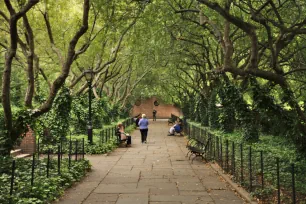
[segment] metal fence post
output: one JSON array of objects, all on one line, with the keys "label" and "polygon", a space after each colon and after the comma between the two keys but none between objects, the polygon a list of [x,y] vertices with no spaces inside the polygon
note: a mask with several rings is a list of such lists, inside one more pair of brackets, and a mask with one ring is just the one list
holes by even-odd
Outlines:
[{"label": "metal fence post", "polygon": [[232,167],[232,174],[234,177],[235,178],[236,178],[235,173],[236,172],[235,169],[235,144],[236,143],[232,142],[232,160],[231,158],[232,162],[232,165],[231,163]]},{"label": "metal fence post", "polygon": [[49,173],[50,159],[50,149],[48,149],[48,153],[47,162],[47,178],[49,178]]},{"label": "metal fence post", "polygon": [[216,140],[217,144],[217,159],[215,160],[219,161],[220,159],[220,153],[219,142],[219,138],[218,136]]},{"label": "metal fence post", "polygon": [[107,136],[106,134],[107,138],[107,141],[109,141],[109,134],[110,136],[109,131],[110,133],[109,128],[105,131],[107,131]]},{"label": "metal fence post", "polygon": [[104,136],[104,130],[102,130],[102,143],[106,142],[105,141]]},{"label": "metal fence post", "polygon": [[240,178],[241,182],[241,186],[243,184],[244,176],[243,169],[244,171],[243,167],[244,169],[243,164],[243,145],[241,142],[240,147],[240,155],[241,159],[240,168],[241,173],[240,171],[241,175]]},{"label": "metal fence post", "polygon": [[223,170],[224,165],[223,167],[223,150],[222,137],[220,137],[220,157],[221,167]]},{"label": "metal fence post", "polygon": [[32,162],[31,177],[31,185],[32,187],[34,183],[34,179],[35,165],[35,154],[33,154],[32,157]]},{"label": "metal fence post", "polygon": [[72,149],[72,141],[70,137],[69,147],[69,151],[68,160],[68,166],[70,169],[71,165],[71,161]]},{"label": "metal fence post", "polygon": [[217,138],[215,135],[213,142],[213,157],[214,161],[216,158],[216,146],[217,142],[216,144],[217,140]]},{"label": "metal fence post", "polygon": [[38,138],[38,144],[37,149],[38,159],[39,161],[40,149],[40,138]]},{"label": "metal fence post", "polygon": [[58,145],[58,175],[60,175],[61,169],[60,170],[61,160],[61,145]]},{"label": "metal fence post", "polygon": [[252,149],[250,145],[249,147],[249,178],[250,186],[249,187],[251,193],[252,191]]},{"label": "metal fence post", "polygon": [[63,149],[63,140],[61,138],[60,145],[60,158],[62,161]]},{"label": "metal fence post", "polygon": [[278,199],[278,204],[282,203],[281,202],[280,197],[280,178],[279,163],[279,158],[276,158],[277,168],[277,187],[278,191],[277,195]]},{"label": "metal fence post", "polygon": [[260,158],[261,162],[261,177],[262,183],[261,181],[262,186],[262,189],[264,189],[264,166],[263,155],[263,151],[260,151],[260,156],[261,160]]},{"label": "metal fence post", "polygon": [[295,184],[295,168],[294,164],[291,164],[291,168],[292,172],[291,171],[292,175],[292,203],[295,204],[296,204],[296,199]]},{"label": "metal fence post", "polygon": [[13,190],[15,175],[15,173],[16,163],[14,159],[12,162],[11,180],[10,193],[10,203],[12,202],[11,198],[12,199]]},{"label": "metal fence post", "polygon": [[82,148],[83,160],[85,156],[85,141],[83,137],[82,140]]},{"label": "metal fence post", "polygon": [[76,139],[75,144],[75,161],[79,160],[78,159],[78,142]]},{"label": "metal fence post", "polygon": [[230,141],[226,140],[226,160],[225,167],[227,174],[229,171],[229,142]]},{"label": "metal fence post", "polygon": [[213,146],[214,143],[213,142],[215,137],[213,136],[215,135],[210,134],[207,136],[211,138],[209,145],[210,147],[209,160],[212,160],[213,154],[213,148],[214,144]]}]

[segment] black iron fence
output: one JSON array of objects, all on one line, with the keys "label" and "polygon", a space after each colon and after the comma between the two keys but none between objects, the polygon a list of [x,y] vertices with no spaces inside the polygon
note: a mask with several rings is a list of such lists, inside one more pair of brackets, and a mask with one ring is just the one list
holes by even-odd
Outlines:
[{"label": "black iron fence", "polygon": [[247,144],[232,141],[221,136],[218,136],[211,133],[208,128],[195,126],[185,121],[185,133],[192,139],[197,139],[201,137],[203,141],[208,141],[209,136],[211,138],[207,147],[205,157],[207,160],[214,161],[225,171],[223,172],[230,174],[233,181],[239,183],[253,195],[261,200],[265,203],[293,203],[306,204],[306,168],[301,161],[285,161],[275,156],[268,150],[258,150]]},{"label": "black iron fence", "polygon": [[[74,163],[84,159],[84,139],[80,140],[71,140],[67,142],[62,142],[57,145],[49,145],[47,151],[44,150],[44,154],[42,154],[39,142],[38,144],[37,153],[32,155],[31,165],[30,169],[31,173],[30,177],[24,177],[25,166],[20,164],[25,162],[21,160],[12,160],[11,170],[10,191],[9,190],[10,197],[12,200],[14,193],[19,193],[19,189],[15,188],[15,184],[19,183],[21,179],[30,179],[26,182],[30,183],[31,188],[34,184],[35,180],[35,176],[39,177],[43,176],[47,178],[51,178],[55,176],[61,175],[63,167],[69,169],[73,167]],[[13,203],[10,199],[9,203]],[[17,169],[22,168],[21,171]],[[30,158],[26,159],[30,161]],[[65,160],[65,162],[62,161]]]},{"label": "black iron fence", "polygon": [[[118,137],[116,136],[117,126],[112,126],[114,127],[111,127],[101,130],[99,136],[99,144],[102,145],[103,143],[107,143],[111,139],[116,139],[118,143],[120,142]],[[126,128],[134,124],[135,123],[133,118],[128,118],[122,122],[122,125]]]},{"label": "black iron fence", "polygon": [[[113,140],[117,140],[116,134],[116,130],[117,126],[113,126],[111,127],[105,128],[99,131],[98,134],[93,133],[93,139],[94,143],[101,146],[102,144],[107,143],[112,139]],[[71,139],[72,134],[74,133],[70,132],[70,139],[66,138],[67,137],[62,138],[60,142],[61,150],[64,154],[69,152],[69,147],[71,146],[73,152],[76,149],[79,151],[78,149],[86,144],[86,140],[82,145],[79,141],[78,143],[79,140]],[[38,156],[41,152],[42,153],[46,154],[49,148],[51,148],[51,152],[55,152],[56,150],[54,145],[50,142],[42,141],[43,138],[38,138],[37,140],[37,144],[36,149],[38,153]],[[134,124],[134,122],[133,118],[129,118],[125,120],[122,123],[124,127],[128,127]],[[77,147],[79,147],[78,148],[74,148]]]}]

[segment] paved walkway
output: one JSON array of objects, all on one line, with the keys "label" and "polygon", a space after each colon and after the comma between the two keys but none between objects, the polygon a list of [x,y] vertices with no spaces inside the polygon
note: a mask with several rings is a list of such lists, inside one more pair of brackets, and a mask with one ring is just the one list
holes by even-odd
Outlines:
[{"label": "paved walkway", "polygon": [[91,173],[80,183],[74,187],[67,190],[64,197],[55,203],[73,204],[80,203],[88,204],[92,203],[125,204],[193,204],[197,203],[204,204],[241,204],[245,202],[242,199],[236,196],[234,192],[228,188],[226,184],[210,167],[198,158],[191,164],[189,160],[185,156],[187,152],[186,146],[186,138],[178,136],[166,136],[169,128],[166,121],[150,121],[148,140],[148,144],[141,144],[139,129],[132,133],[132,147],[128,148],[120,148],[106,156],[87,156],[93,165]]}]

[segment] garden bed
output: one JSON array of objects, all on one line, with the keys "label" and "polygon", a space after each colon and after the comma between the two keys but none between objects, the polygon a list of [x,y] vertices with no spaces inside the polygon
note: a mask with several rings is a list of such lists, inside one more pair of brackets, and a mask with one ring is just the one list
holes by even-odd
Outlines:
[{"label": "garden bed", "polygon": [[[0,157],[0,171],[1,175],[0,180],[0,203],[4,204],[9,203],[31,204],[36,203],[47,203],[60,197],[66,188],[70,187],[74,182],[78,181],[85,176],[87,171],[89,171],[91,166],[88,160],[84,159],[80,159],[76,161],[65,158],[60,159],[60,170],[58,167],[58,160],[50,158],[48,163],[48,158],[34,159],[34,164],[32,159],[16,159],[13,163],[13,159],[9,157]],[[13,180],[13,186],[10,184]],[[13,170],[13,165],[16,168]]]}]

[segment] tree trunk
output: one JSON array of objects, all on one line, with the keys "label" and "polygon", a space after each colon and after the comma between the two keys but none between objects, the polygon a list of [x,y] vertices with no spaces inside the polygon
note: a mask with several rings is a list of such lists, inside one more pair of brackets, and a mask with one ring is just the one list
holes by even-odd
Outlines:
[{"label": "tree trunk", "polygon": [[17,24],[18,20],[26,14],[34,5],[38,3],[39,0],[34,0],[30,1],[23,7],[21,9],[18,13],[16,13],[9,0],[5,0],[6,7],[10,13],[9,25],[10,27],[10,45],[7,52],[5,56],[5,65],[3,73],[2,86],[2,103],[4,111],[4,117],[5,125],[7,132],[7,150],[6,154],[10,154],[9,153],[13,145],[13,138],[17,138],[13,134],[13,123],[11,106],[10,93],[11,85],[10,87],[11,80],[12,62],[16,55],[17,45],[18,39]]}]

